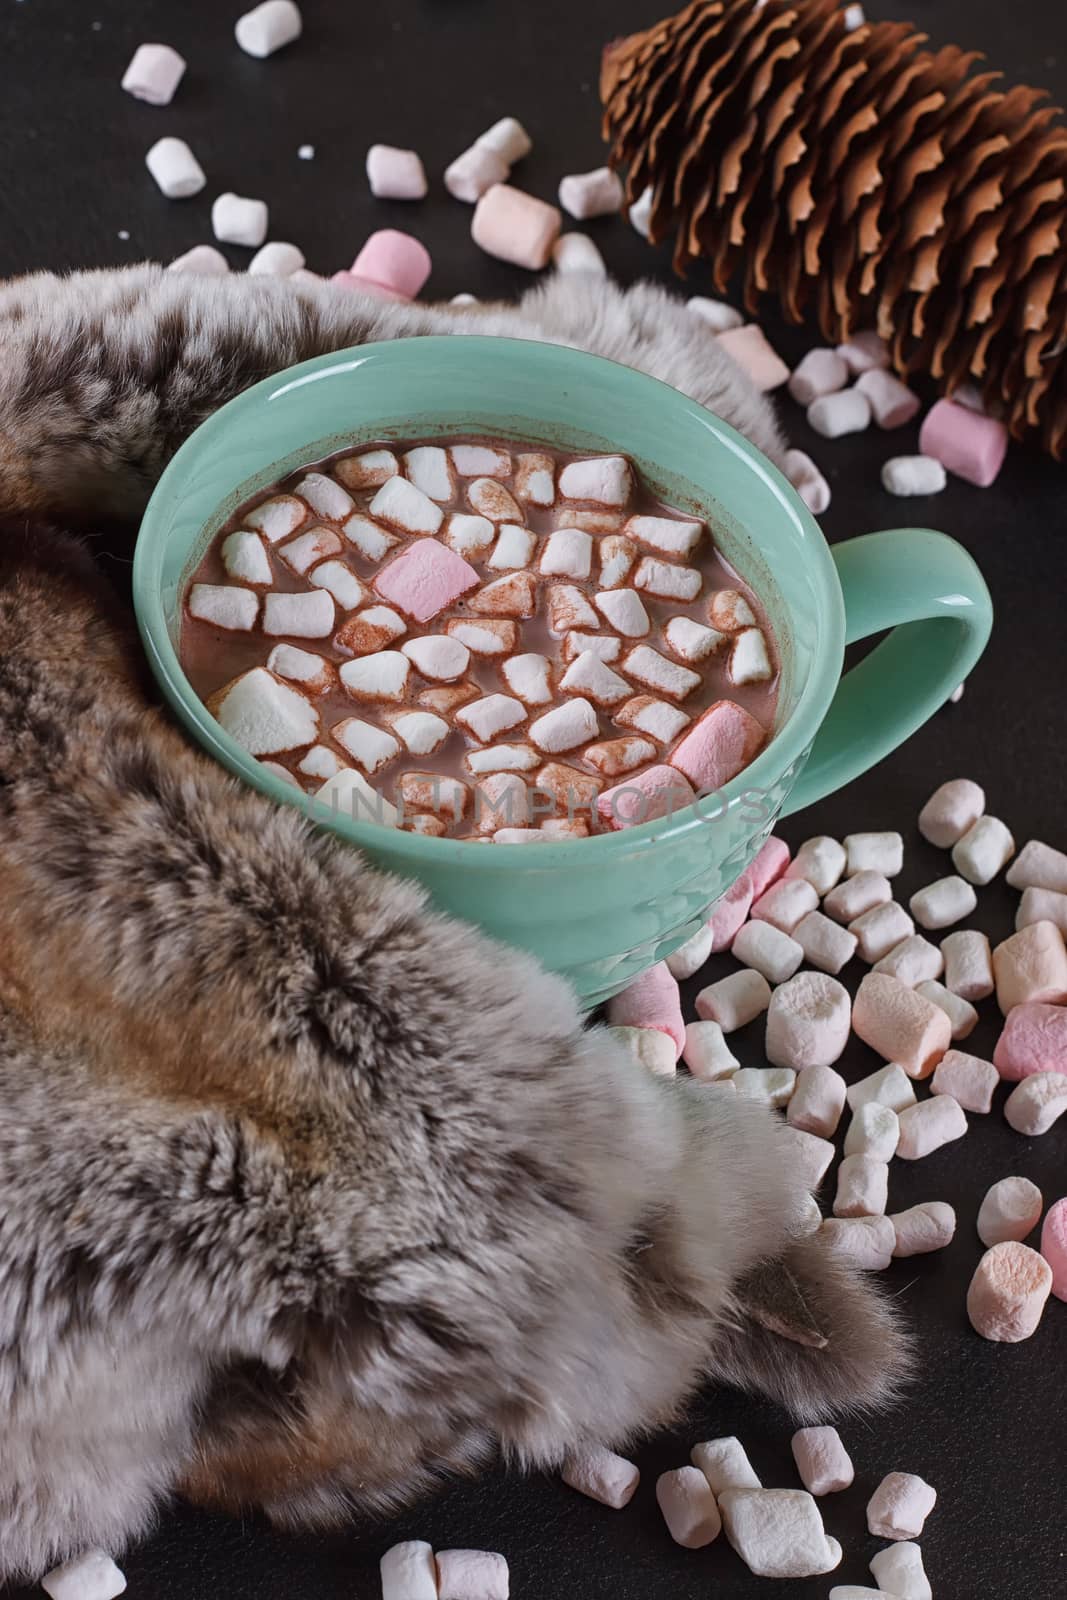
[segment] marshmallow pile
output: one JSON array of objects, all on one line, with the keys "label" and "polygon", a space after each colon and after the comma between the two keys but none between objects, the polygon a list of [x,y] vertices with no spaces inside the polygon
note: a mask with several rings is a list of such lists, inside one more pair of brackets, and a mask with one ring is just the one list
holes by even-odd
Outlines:
[{"label": "marshmallow pile", "polygon": [[233,740],[327,808],[421,833],[525,844],[580,837],[669,815],[736,778],[763,746],[773,715],[777,667],[753,600],[717,556],[706,524],[651,503],[624,456],[557,459],[544,451],[459,442],[366,448],[302,475],[292,488],[262,496],[223,531],[188,591],[183,647],[210,659],[213,642],[230,662],[234,636],[248,635],[247,668],[208,696],[207,706]]},{"label": "marshmallow pile", "polygon": [[[615,1035],[650,1071],[673,1076],[680,1057],[693,1077],[783,1109],[797,1161],[815,1191],[838,1155],[832,1142],[849,1110],[830,1218],[811,1205],[796,1224],[801,1231],[820,1231],[832,1252],[864,1269],[883,1270],[892,1260],[945,1248],[955,1237],[954,1208],[937,1198],[893,1214],[889,1207],[892,1160],[919,1161],[968,1134],[969,1117],[988,1115],[1000,1082],[1015,1084],[1002,1109],[1010,1127],[1028,1139],[1048,1134],[1067,1107],[1067,855],[1035,840],[1018,852],[1007,825],[988,812],[981,786],[961,778],[939,786],[919,813],[918,829],[929,843],[951,853],[952,872],[912,894],[907,908],[894,899],[892,881],[903,869],[904,839],[894,831],[808,839],[791,860],[789,848],[773,835],[690,941],[607,1004]],[[1050,1294],[1067,1300],[1067,1198],[1047,1212],[1039,1251],[1023,1242],[1041,1222],[1044,1198],[1029,1180],[1009,1175],[991,1189],[977,1214],[977,1233],[987,1249],[974,1274],[966,1305],[974,1330],[993,1342],[1017,1342],[1035,1332]],[[976,889],[989,884],[1010,863],[1006,881],[1021,892],[1014,934],[993,948],[984,932],[960,926],[977,907]],[[683,1023],[678,982],[697,973],[711,954],[728,950],[741,966],[696,994],[697,1022]],[[994,995],[1005,1021],[991,1061],[959,1049],[979,1021],[978,1004]],[[766,1067],[741,1068],[727,1036],[764,1015]],[[850,1085],[835,1068],[854,1032],[885,1064]],[[868,965],[853,1000],[837,974],[854,958]]]}]

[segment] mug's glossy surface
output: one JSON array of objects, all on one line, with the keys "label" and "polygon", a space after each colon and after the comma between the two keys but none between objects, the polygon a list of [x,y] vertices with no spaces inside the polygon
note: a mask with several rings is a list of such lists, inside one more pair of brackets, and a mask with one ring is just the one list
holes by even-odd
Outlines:
[{"label": "mug's glossy surface", "polygon": [[[388,869],[422,881],[438,906],[533,954],[569,978],[590,1005],[606,997],[695,932],[706,909],[744,870],[782,812],[817,799],[878,760],[925,720],[965,676],[984,647],[992,620],[988,592],[970,556],[943,535],[917,530],[875,535],[829,550],[812,516],[783,477],[742,436],[679,392],[630,369],[564,347],[508,339],[450,336],[396,341],[323,356],[266,380],[222,408],[185,443],[163,474],[144,517],[134,562],[134,606],[152,667],[175,713],[206,750],[273,800],[297,806]],[[582,841],[490,848],[410,834],[337,815],[317,816],[314,805],[244,752],[211,718],[186,681],[177,657],[181,592],[214,534],[241,501],[309,462],[361,441],[473,434],[581,451],[627,453],[663,501],[707,517],[721,552],[765,602],[781,653],[782,677],[774,736],[750,767],[723,790],[664,820]],[[844,644],[889,626],[897,630],[841,681]]]}]

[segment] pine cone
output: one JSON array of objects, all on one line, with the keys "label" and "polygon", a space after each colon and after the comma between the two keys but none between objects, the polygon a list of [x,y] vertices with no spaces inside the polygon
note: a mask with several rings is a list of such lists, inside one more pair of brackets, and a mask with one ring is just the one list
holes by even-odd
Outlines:
[{"label": "pine cone", "polygon": [[887,339],[900,374],[928,374],[949,395],[969,381],[979,387],[989,411],[1003,416],[1015,438],[1035,431],[1057,460],[1067,454],[1067,126],[1040,90],[993,88],[998,74],[975,71],[979,57],[950,47],[931,53],[925,36],[904,23],[866,24],[849,33],[839,0],[695,0],[678,15],[606,49],[600,78],[611,164],[626,169],[628,202],[652,187],[650,238],[657,242],[673,233],[675,270],[704,259],[720,294],[737,278],[747,308],[754,313],[761,295],[775,290],[791,321],[814,311],[826,339],[838,342],[871,325]]}]

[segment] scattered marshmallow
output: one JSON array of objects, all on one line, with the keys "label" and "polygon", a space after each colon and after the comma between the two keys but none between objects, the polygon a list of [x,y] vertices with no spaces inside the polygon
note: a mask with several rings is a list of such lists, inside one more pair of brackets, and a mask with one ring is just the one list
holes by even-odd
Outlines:
[{"label": "scattered marshmallow", "polygon": [[777,1066],[789,1067],[801,1071],[807,1067],[830,1067],[842,1054],[848,1039],[850,1003],[847,990],[836,979],[819,973],[804,972],[777,987],[769,1001],[765,1048],[768,1061]]},{"label": "scattered marshmallow", "polygon": [[712,931],[712,952],[716,953],[729,948],[736,934],[747,918],[753,897],[750,868],[711,906],[708,916],[708,925]]},{"label": "scattered marshmallow", "polygon": [[913,497],[934,495],[943,491],[947,485],[947,476],[944,466],[932,457],[924,455],[893,457],[883,465],[881,472],[882,485],[887,492],[898,497]]},{"label": "scattered marshmallow", "polygon": [[455,820],[465,815],[471,794],[463,781],[436,773],[405,772],[400,775],[398,786],[404,806],[419,811],[428,811]]},{"label": "scattered marshmallow", "polygon": [[980,886],[988,884],[1007,863],[1015,852],[1013,836],[1002,821],[983,814],[956,843],[952,851],[952,861],[958,873],[970,883]]},{"label": "scattered marshmallow", "polygon": [[738,1095],[746,1098],[761,1101],[777,1108],[783,1108],[788,1105],[795,1088],[796,1074],[792,1069],[780,1068],[740,1068],[731,1078]]},{"label": "scattered marshmallow", "polygon": [[546,454],[534,452],[520,455],[515,462],[514,491],[518,498],[534,505],[551,506],[555,499],[555,465],[551,457]]},{"label": "scattered marshmallow", "polygon": [[951,1043],[951,1026],[945,1013],[896,979],[883,973],[869,973],[860,984],[853,1008],[852,1026],[857,1035],[886,1060],[900,1065],[914,1078],[928,1077]]},{"label": "scattered marshmallow", "polygon": [[701,296],[692,296],[686,302],[686,310],[698,317],[716,334],[743,327],[744,322],[743,314],[724,302]]},{"label": "scattered marshmallow", "polygon": [[830,1141],[787,1124],[782,1131],[782,1142],[789,1151],[791,1163],[798,1179],[810,1190],[815,1190],[820,1186],[836,1154],[835,1147]]},{"label": "scattered marshmallow", "polygon": [[874,1102],[887,1106],[899,1113],[916,1103],[916,1095],[912,1084],[902,1067],[895,1063],[891,1063],[849,1087],[846,1094],[848,1104],[854,1113],[863,1105]]},{"label": "scattered marshmallow", "polygon": [[856,937],[860,956],[872,965],[879,961],[904,940],[912,936],[914,932],[914,924],[911,918],[896,901],[888,901],[877,905],[857,918],[848,925],[848,931]]},{"label": "scattered marshmallow", "polygon": [[472,508],[481,515],[496,523],[512,523],[521,524],[522,518],[518,504],[506,488],[492,476],[475,478],[468,486],[467,495]]},{"label": "scattered marshmallow", "polygon": [[1036,1073],[1051,1070],[1067,1072],[1067,1009],[1059,1005],[1033,1003],[1014,1007],[1008,1015],[994,1052],[993,1060],[1001,1077],[1010,1081],[1017,1081]]},{"label": "scattered marshmallow", "polygon": [[990,487],[998,476],[1006,456],[1009,436],[1004,422],[975,412],[950,400],[941,400],[936,403],[925,418],[920,434],[920,448],[923,454],[937,459],[952,473],[979,487]]},{"label": "scattered marshmallow", "polygon": [[1040,1221],[1043,1208],[1043,1198],[1040,1190],[1029,1179],[1018,1176],[1009,1176],[995,1183],[988,1191],[982,1202],[977,1219],[977,1233],[983,1244],[989,1247],[1008,1241],[1021,1242],[1030,1234]]},{"label": "scattered marshmallow", "polygon": [[494,257],[531,270],[539,270],[547,265],[562,225],[561,215],[557,208],[507,184],[498,181],[478,199],[472,220],[471,235],[475,244]]},{"label": "scattered marshmallow", "polygon": [[959,842],[985,812],[986,797],[983,788],[968,779],[955,779],[940,785],[920,811],[918,821],[919,832],[932,844],[939,848],[950,849]]},{"label": "scattered marshmallow", "polygon": [[260,5],[238,19],[234,30],[237,43],[246,53],[259,59],[265,59],[301,36],[302,20],[299,8],[292,0],[265,0]]},{"label": "scattered marshmallow", "polygon": [[873,329],[855,334],[849,341],[838,346],[837,351],[845,361],[851,374],[857,377],[870,370],[879,368],[888,369],[891,365],[890,351],[885,341]]},{"label": "scattered marshmallow", "polygon": [[820,971],[834,975],[838,974],[853,956],[857,946],[857,937],[817,910],[803,917],[793,930],[793,936],[803,949],[805,961]]},{"label": "scattered marshmallow", "polygon": [[846,32],[854,32],[866,25],[866,14],[861,3],[853,3],[846,6],[843,13],[843,20]]},{"label": "scattered marshmallow", "polygon": [[384,606],[370,606],[352,617],[341,626],[334,639],[334,644],[339,648],[357,655],[367,655],[380,650],[398,640],[406,630],[405,620],[392,608]]},{"label": "scattered marshmallow", "polygon": [[808,352],[794,370],[789,381],[789,391],[794,400],[806,407],[816,400],[844,389],[850,378],[848,366],[842,357],[834,350],[818,348]]},{"label": "scattered marshmallow", "polygon": [[198,583],[191,586],[187,602],[190,615],[218,627],[233,631],[250,631],[255,624],[259,609],[259,597],[252,590],[229,585],[213,585]]},{"label": "scattered marshmallow", "polygon": [[760,392],[772,392],[788,382],[791,370],[770,344],[761,328],[755,324],[746,324],[740,327],[726,330],[716,336],[719,344],[742,369]]},{"label": "scattered marshmallow", "polygon": [[109,1555],[98,1549],[92,1549],[47,1573],[40,1581],[42,1589],[54,1600],[113,1600],[126,1591],[127,1583],[124,1575]]},{"label": "scattered marshmallow", "polygon": [[968,1130],[966,1117],[959,1103],[949,1095],[943,1094],[920,1102],[899,1114],[900,1135],[896,1153],[902,1159],[910,1161],[924,1158],[946,1144],[964,1136]]},{"label": "scattered marshmallow", "polygon": [[1027,843],[1014,861],[1006,874],[1006,881],[1013,887],[1022,890],[1036,888],[1067,894],[1067,854],[1054,849],[1039,841],[1032,840]]},{"label": "scattered marshmallow", "polygon": [[1038,1252],[1019,1242],[1010,1240],[993,1245],[981,1259],[968,1289],[967,1310],[972,1326],[984,1338],[993,1342],[1017,1343],[1031,1336],[1039,1325],[1052,1285],[1053,1276],[1051,1266]]},{"label": "scattered marshmallow", "polygon": [[510,167],[528,155],[533,147],[533,142],[523,125],[513,116],[505,116],[492,125],[486,132],[479,136],[476,142],[478,147],[491,150],[500,156]]},{"label": "scattered marshmallow", "polygon": [[694,1078],[707,1082],[719,1081],[732,1075],[738,1068],[740,1063],[726,1044],[722,1028],[716,1021],[705,1020],[686,1024],[682,1057]]},{"label": "scattered marshmallow", "polygon": [[474,775],[483,775],[494,772],[509,771],[519,772],[532,770],[539,764],[541,757],[532,747],[522,744],[503,744],[483,749],[469,751],[464,759],[468,770]]},{"label": "scattered marshmallow", "polygon": [[812,458],[802,451],[794,448],[787,451],[784,460],[784,468],[786,476],[808,508],[816,516],[821,516],[828,510],[831,502],[831,492],[829,483]]},{"label": "scattered marshmallow", "polygon": [[1041,1252],[1051,1268],[1053,1274],[1051,1291],[1059,1300],[1067,1300],[1067,1199],[1060,1199],[1050,1209],[1045,1219],[1041,1237]]},{"label": "scattered marshmallow", "polygon": [[1067,1004],[1067,952],[1063,935],[1053,922],[1043,921],[1028,925],[997,946],[992,955],[998,1005],[1005,1016],[1014,1006],[1034,1003]]},{"label": "scattered marshmallow", "polygon": [[929,885],[912,896],[909,905],[912,915],[926,929],[941,929],[961,920],[976,909],[977,897],[971,884],[957,876],[949,876]]},{"label": "scattered marshmallow", "polygon": [[895,1246],[893,1252],[894,1258],[909,1258],[915,1255],[930,1253],[947,1247],[954,1239],[956,1228],[956,1214],[951,1206],[943,1202],[932,1201],[923,1203],[890,1217],[895,1233]]},{"label": "scattered marshmallow", "polygon": [[895,1472],[887,1475],[879,1485],[867,1506],[868,1529],[873,1536],[896,1540],[910,1540],[919,1536],[937,1501],[937,1492],[921,1478],[914,1474]]},{"label": "scattered marshmallow", "polygon": [[761,1490],[762,1486],[740,1441],[734,1435],[700,1443],[691,1448],[691,1463],[702,1472],[716,1498],[729,1490]]},{"label": "scattered marshmallow", "polygon": [[[377,574],[373,584],[380,595],[418,623],[428,622],[452,605],[463,594],[478,585],[478,573],[468,562],[435,540],[424,538],[411,543]],[[404,486],[424,506],[434,505],[412,485]],[[380,491],[374,503],[378,503],[390,488],[402,480],[394,479]],[[400,511],[394,508],[393,515],[398,516]]]},{"label": "scattered marshmallow", "polygon": [[932,1095],[949,1095],[966,1111],[985,1115],[991,1110],[994,1092],[1001,1077],[993,1064],[980,1058],[951,1048],[937,1065],[931,1083]]},{"label": "scattered marshmallow", "polygon": [[720,1511],[730,1544],[754,1574],[769,1577],[806,1577],[830,1571],[839,1565],[843,1554],[839,1543],[826,1535],[815,1501],[806,1491],[727,1489],[719,1498]]},{"label": "scattered marshmallow", "polygon": [[781,984],[794,975],[804,958],[804,951],[799,943],[768,922],[750,921],[741,928],[733,942],[732,953],[742,964],[759,972],[773,985]]},{"label": "scattered marshmallow", "polygon": [[173,260],[168,267],[168,271],[186,272],[208,276],[219,276],[228,273],[230,269],[228,261],[213,245],[198,245]]},{"label": "scattered marshmallow", "polygon": [[819,896],[824,896],[838,884],[844,872],[847,858],[845,848],[836,840],[827,836],[816,836],[803,842],[785,873],[786,878],[802,878],[811,883]]},{"label": "scattered marshmallow", "polygon": [[607,1012],[609,1021],[614,1025],[653,1029],[663,1032],[672,1039],[676,1061],[685,1043],[685,1026],[682,1016],[678,983],[663,961],[649,968],[608,1001]]},{"label": "scattered marshmallow", "polygon": [[565,176],[559,184],[559,201],[562,208],[575,219],[582,220],[618,213],[622,208],[624,197],[623,185],[617,174],[607,167],[601,167],[590,172]]},{"label": "scattered marshmallow", "polygon": [[476,144],[454,159],[447,168],[444,175],[445,187],[454,198],[468,204],[475,204],[493,187],[503,185],[509,174],[509,164],[494,150]]},{"label": "scattered marshmallow", "polygon": [[403,742],[408,751],[417,755],[433,754],[442,745],[451,731],[449,723],[438,715],[425,711],[408,711],[390,717],[390,726]]},{"label": "scattered marshmallow", "polygon": [[1005,1118],[1014,1130],[1028,1137],[1042,1136],[1049,1131],[1058,1119],[1067,1109],[1067,1073],[1046,1071],[1034,1074],[1021,1082],[1009,1096],[1004,1107]]},{"label": "scattered marshmallow", "polygon": [[368,561],[379,562],[398,542],[397,536],[388,532],[370,518],[359,513],[345,520],[342,530],[345,537]]},{"label": "scattered marshmallow", "polygon": [[282,241],[271,241],[264,245],[253,258],[247,269],[250,275],[267,275],[288,278],[301,271],[305,265],[305,257],[298,247],[290,243]]},{"label": "scattered marshmallow", "polygon": [[841,1075],[829,1066],[818,1064],[804,1067],[798,1074],[794,1093],[789,1102],[787,1120],[790,1125],[826,1139],[832,1138],[838,1126],[846,1099],[846,1085]]},{"label": "scattered marshmallow", "polygon": [[404,452],[403,463],[406,477],[428,498],[435,501],[448,501],[452,496],[454,489],[447,452],[438,446],[420,446]]},{"label": "scattered marshmallow", "polygon": [[568,1486],[614,1511],[623,1509],[632,1499],[640,1480],[639,1470],[633,1463],[601,1447],[592,1447],[568,1454],[561,1471],[561,1477]]},{"label": "scattered marshmallow", "polygon": [[382,1556],[380,1563],[382,1590],[382,1600],[438,1600],[437,1571],[432,1547],[423,1541],[409,1541],[394,1546]]},{"label": "scattered marshmallow", "polygon": [[607,267],[599,250],[591,238],[584,234],[573,232],[559,235],[552,248],[551,259],[556,270],[561,273],[590,273],[603,277],[607,277]]},{"label": "scattered marshmallow", "polygon": [[783,932],[791,935],[802,919],[818,907],[818,893],[807,879],[783,877],[752,903],[751,914],[753,919],[768,922]]},{"label": "scattered marshmallow", "polygon": [[870,405],[874,420],[879,428],[889,431],[904,427],[918,415],[921,405],[919,398],[902,382],[886,369],[874,368],[858,376],[855,388],[866,397]]},{"label": "scattered marshmallow", "polygon": [[146,166],[164,196],[172,199],[189,197],[200,192],[206,184],[206,177],[186,141],[173,137],[164,137],[151,146],[145,158]]},{"label": "scattered marshmallow", "polygon": [[1016,915],[1016,931],[1040,921],[1048,921],[1054,923],[1062,933],[1067,934],[1067,895],[1054,891],[1036,888],[1027,888],[1023,893]]},{"label": "scattered marshmallow", "polygon": [[[724,1033],[730,1033],[746,1025],[767,1009],[771,1002],[771,990],[763,975],[748,967],[704,988],[696,995],[695,1005],[699,1018],[718,1022]],[[787,1065],[776,1061],[774,1065]]]},{"label": "scattered marshmallow", "polygon": [[667,744],[674,740],[691,719],[678,708],[648,695],[638,695],[629,700],[615,712],[614,720],[621,725],[646,734],[660,743]]},{"label": "scattered marshmallow", "polygon": [[209,708],[222,728],[244,749],[254,756],[279,754],[309,746],[317,739],[319,731],[319,715],[305,694],[280,681],[264,667],[257,667],[244,673],[211,698]]},{"label": "scattered marshmallow", "polygon": [[889,1162],[896,1153],[900,1135],[899,1116],[891,1108],[876,1101],[869,1101],[859,1106],[855,1111],[846,1134],[843,1148],[845,1156],[866,1155],[883,1162]]},{"label": "scattered marshmallow", "polygon": [[685,1549],[701,1549],[712,1543],[721,1531],[721,1521],[715,1497],[703,1472],[693,1466],[687,1466],[661,1474],[657,1481],[656,1492],[657,1500],[672,1539]]},{"label": "scattered marshmallow", "polygon": [[370,147],[366,160],[366,171],[372,194],[377,198],[408,200],[420,200],[426,196],[428,187],[425,170],[420,156],[413,150],[377,144]]},{"label": "scattered marshmallow", "polygon": [[837,1189],[833,1210],[836,1217],[851,1217],[881,1215],[885,1213],[888,1194],[888,1163],[869,1154],[846,1155],[838,1169]]},{"label": "scattered marshmallow", "polygon": [[587,501],[606,506],[625,506],[630,498],[633,486],[633,473],[629,462],[623,455],[580,459],[569,462],[559,475],[559,490],[563,498],[574,501]]},{"label": "scattered marshmallow", "polygon": [[844,1218],[832,1217],[821,1222],[820,1236],[834,1258],[846,1262],[862,1271],[883,1271],[890,1265],[896,1236],[891,1220],[883,1215]]},{"label": "scattered marshmallow", "polygon": [[383,229],[372,233],[365,242],[352,264],[350,272],[355,287],[369,288],[383,293],[388,297],[409,300],[414,298],[424,286],[432,271],[432,260],[424,245],[411,235],[395,229]]},{"label": "scattered marshmallow", "polygon": [[482,743],[489,743],[499,734],[517,726],[525,720],[527,713],[521,702],[511,696],[491,693],[473,701],[459,709],[455,714],[455,720]]},{"label": "scattered marshmallow", "polygon": [[122,79],[121,87],[134,97],[153,105],[168,105],[173,97],[186,69],[186,60],[170,46],[158,44],[145,44],[137,48]]},{"label": "scattered marshmallow", "polygon": [[436,1557],[439,1600],[508,1600],[510,1589],[509,1568],[504,1556],[498,1553],[459,1549],[439,1551]]},{"label": "scattered marshmallow", "polygon": [[836,1429],[831,1426],[804,1428],[795,1433],[792,1440],[792,1451],[802,1483],[809,1493],[817,1497],[847,1489],[854,1481],[854,1467]]},{"label": "scattered marshmallow", "polygon": [[943,971],[944,961],[940,949],[919,935],[912,935],[902,941],[876,963],[872,970],[877,973],[884,973],[894,977],[909,987],[916,988],[919,983],[939,978]]},{"label": "scattered marshmallow", "polygon": [[656,1076],[674,1077],[676,1072],[676,1056],[674,1043],[668,1035],[654,1027],[621,1026],[611,1026],[608,1033],[644,1068]]},{"label": "scattered marshmallow", "polygon": [[869,427],[872,417],[871,405],[866,395],[857,389],[853,388],[824,396],[813,401],[807,412],[808,425],[822,436],[831,439],[862,432]]},{"label": "scattered marshmallow", "polygon": [[239,196],[232,192],[226,192],[217,197],[213,204],[211,214],[212,230],[218,241],[257,248],[263,244],[267,233],[269,217],[267,205],[264,201]]},{"label": "scattered marshmallow", "polygon": [[870,1569],[881,1590],[899,1600],[932,1600],[932,1591],[923,1566],[921,1551],[918,1545],[909,1541],[902,1541],[888,1547],[871,1558]]},{"label": "scattered marshmallow", "polygon": [[298,770],[305,775],[324,781],[338,774],[345,765],[333,751],[322,745],[314,745],[307,751],[298,764]]},{"label": "scattered marshmallow", "polygon": [[482,618],[468,621],[461,618],[451,618],[446,623],[446,631],[449,636],[459,639],[474,656],[494,657],[505,655],[515,647],[516,625],[513,620],[497,618]]},{"label": "scattered marshmallow", "polygon": [[974,1006],[949,990],[938,980],[927,980],[916,985],[916,991],[944,1011],[951,1022],[953,1042],[967,1038],[977,1025],[978,1013]]},{"label": "scattered marshmallow", "polygon": [[987,936],[978,930],[960,930],[946,937],[942,942],[941,947],[945,962],[944,985],[954,994],[970,1002],[980,1000],[992,994],[994,986],[991,945]]},{"label": "scattered marshmallow", "polygon": [[888,880],[882,873],[866,870],[847,878],[825,896],[822,908],[823,913],[839,923],[850,924],[866,913],[892,900],[892,888]]},{"label": "scattered marshmallow", "polygon": [[903,840],[900,832],[886,831],[859,833],[846,836],[844,841],[847,857],[847,872],[849,876],[863,872],[874,871],[890,879],[900,873],[903,863]]}]

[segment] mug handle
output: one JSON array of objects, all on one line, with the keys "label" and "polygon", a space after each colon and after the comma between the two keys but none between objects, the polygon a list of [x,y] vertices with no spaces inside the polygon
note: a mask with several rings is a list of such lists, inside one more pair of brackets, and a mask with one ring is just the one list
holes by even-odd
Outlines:
[{"label": "mug handle", "polygon": [[992,627],[992,602],[983,577],[969,553],[949,536],[926,529],[899,529],[855,538],[831,548],[845,600],[847,645],[889,628],[890,635],[842,678],[828,712],[816,736],[807,764],[781,810],[785,817],[841,788],[885,757],[929,719],[971,671],[985,647]]}]

